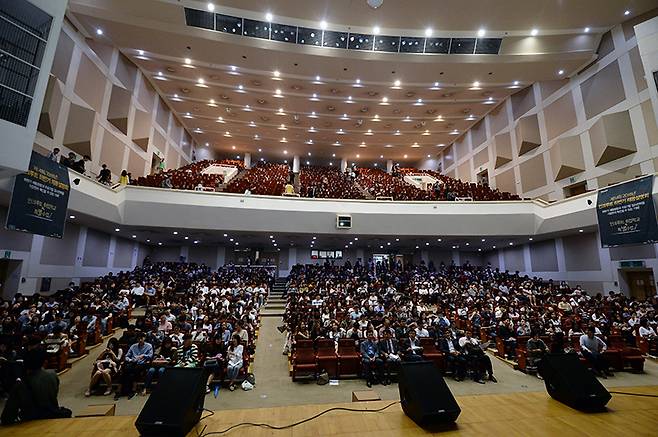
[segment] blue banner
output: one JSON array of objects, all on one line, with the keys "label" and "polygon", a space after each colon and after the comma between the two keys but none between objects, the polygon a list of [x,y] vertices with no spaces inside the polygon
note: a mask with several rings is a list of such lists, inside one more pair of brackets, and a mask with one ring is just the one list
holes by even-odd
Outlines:
[{"label": "blue banner", "polygon": [[61,165],[33,151],[30,162],[28,172],[16,176],[6,225],[6,229],[42,235],[55,238],[62,238],[65,226],[70,187],[68,169]]}]

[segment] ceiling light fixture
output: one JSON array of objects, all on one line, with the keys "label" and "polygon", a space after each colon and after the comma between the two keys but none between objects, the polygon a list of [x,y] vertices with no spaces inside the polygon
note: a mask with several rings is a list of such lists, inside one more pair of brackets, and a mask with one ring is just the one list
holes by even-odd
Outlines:
[{"label": "ceiling light fixture", "polygon": [[428,27],[428,28],[425,29],[425,35],[426,37],[430,37],[432,35],[433,31],[433,29]]},{"label": "ceiling light fixture", "polygon": [[585,27],[584,31],[585,33],[589,33],[590,31],[590,27]]},{"label": "ceiling light fixture", "polygon": [[215,5],[212,3],[208,3],[207,6],[208,11],[213,12],[215,9]]},{"label": "ceiling light fixture", "polygon": [[380,32],[380,27],[378,26],[374,26],[373,29],[373,33],[374,35],[378,35]]},{"label": "ceiling light fixture", "polygon": [[478,30],[477,36],[481,38],[485,36],[486,32],[486,30],[482,28]]},{"label": "ceiling light fixture", "polygon": [[531,36],[537,36],[539,32],[538,29],[534,28],[536,29],[532,29],[531,32]]},{"label": "ceiling light fixture", "polygon": [[102,33],[104,33],[102,29],[98,28],[96,30],[96,34],[100,36],[104,34]]},{"label": "ceiling light fixture", "polygon": [[630,13],[630,10],[625,10],[624,12],[624,16],[626,16],[630,15],[631,11]]},{"label": "ceiling light fixture", "polygon": [[265,15],[266,21],[271,22],[273,20],[273,16],[272,13],[268,12]]},{"label": "ceiling light fixture", "polygon": [[322,30],[326,30],[327,26],[327,22],[325,20],[321,20],[323,21],[320,21],[320,27]]}]

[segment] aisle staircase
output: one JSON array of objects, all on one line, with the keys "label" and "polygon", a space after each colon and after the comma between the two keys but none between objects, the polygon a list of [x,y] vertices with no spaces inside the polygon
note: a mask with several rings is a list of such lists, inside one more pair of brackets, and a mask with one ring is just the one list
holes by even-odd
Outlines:
[{"label": "aisle staircase", "polygon": [[283,317],[285,311],[286,301],[284,294],[286,294],[288,278],[286,277],[281,277],[276,279],[274,284],[269,294],[266,304],[261,308],[260,315],[264,317]]},{"label": "aisle staircase", "polygon": [[374,200],[375,198],[370,192],[361,186],[358,182],[354,181],[354,185],[364,196],[366,200]]}]

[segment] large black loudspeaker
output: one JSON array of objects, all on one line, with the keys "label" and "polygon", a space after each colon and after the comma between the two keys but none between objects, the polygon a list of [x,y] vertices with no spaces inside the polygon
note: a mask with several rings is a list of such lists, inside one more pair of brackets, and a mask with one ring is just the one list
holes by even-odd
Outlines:
[{"label": "large black loudspeaker", "polygon": [[163,374],[144,406],[135,423],[136,427],[142,436],[158,436],[171,437],[186,436],[189,432],[200,419],[203,410],[205,395],[205,381],[206,375],[203,368],[168,368]]},{"label": "large black loudspeaker", "polygon": [[399,391],[402,409],[414,422],[423,427],[430,427],[454,422],[460,414],[461,410],[434,362],[425,361],[402,363],[398,379]]},{"label": "large black loudspeaker", "polygon": [[611,398],[610,393],[582,363],[576,354],[549,354],[543,358],[540,369],[548,394],[554,399],[578,410],[602,410]]}]

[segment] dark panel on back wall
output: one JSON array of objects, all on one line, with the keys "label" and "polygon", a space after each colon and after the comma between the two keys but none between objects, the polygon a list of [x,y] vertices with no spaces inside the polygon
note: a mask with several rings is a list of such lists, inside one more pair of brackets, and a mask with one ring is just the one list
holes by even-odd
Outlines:
[{"label": "dark panel on back wall", "polygon": [[446,54],[449,52],[450,44],[450,38],[428,38],[426,44],[425,49],[425,53],[431,53]]},{"label": "dark panel on back wall", "polygon": [[292,43],[297,43],[297,27],[274,23],[272,26],[271,39],[276,41]]},{"label": "dark panel on back wall", "polygon": [[451,54],[473,54],[475,47],[475,38],[453,38],[452,41],[450,51]]},{"label": "dark panel on back wall", "polygon": [[402,37],[400,44],[400,52],[409,53],[422,53],[424,49],[425,38],[406,37]]},{"label": "dark panel on back wall", "polygon": [[207,29],[214,30],[214,14],[210,12],[203,11],[187,8],[185,8],[185,13],[186,21],[187,25]]},{"label": "dark panel on back wall", "polygon": [[269,39],[270,24],[266,22],[245,19],[243,33],[245,36],[249,36],[264,39]]},{"label": "dark panel on back wall", "polygon": [[309,28],[299,27],[298,30],[298,38],[297,40],[299,44],[320,46],[322,42],[322,30]]},{"label": "dark panel on back wall", "polygon": [[348,48],[355,50],[372,50],[373,44],[373,35],[365,34],[353,34],[351,33],[349,37]]},{"label": "dark panel on back wall", "polygon": [[242,18],[232,16],[219,14],[215,14],[215,18],[216,22],[215,26],[216,30],[221,32],[242,35]]},{"label": "dark panel on back wall", "polygon": [[324,31],[323,42],[323,46],[327,47],[340,48],[346,49],[348,44],[348,34],[344,32]]}]

